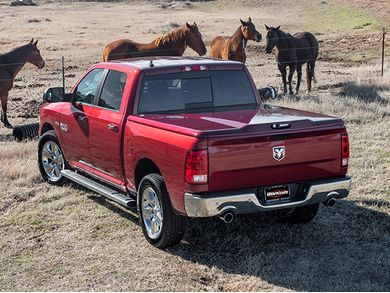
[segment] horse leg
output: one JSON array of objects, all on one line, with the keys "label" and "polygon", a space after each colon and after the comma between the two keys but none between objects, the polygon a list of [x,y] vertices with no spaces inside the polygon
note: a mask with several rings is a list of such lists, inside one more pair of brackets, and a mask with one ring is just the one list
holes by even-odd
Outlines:
[{"label": "horse leg", "polygon": [[242,63],[244,63],[245,65],[246,61],[246,57],[245,50],[242,55]]},{"label": "horse leg", "polygon": [[297,81],[296,90],[295,94],[298,94],[300,86],[302,75],[302,65],[297,65]]},{"label": "horse leg", "polygon": [[279,64],[278,67],[279,67],[279,71],[281,72],[283,84],[283,91],[285,95],[287,92],[287,85],[286,76],[287,74],[286,70],[286,66],[282,64]]},{"label": "horse leg", "polygon": [[296,68],[296,64],[293,64],[289,66],[289,74],[288,78],[289,88],[289,94],[291,95],[293,94],[292,85],[292,79]]},{"label": "horse leg", "polygon": [[2,110],[1,121],[3,122],[4,126],[8,128],[12,128],[12,126],[9,122],[7,118],[7,103],[8,97],[2,97],[0,98],[1,102]]}]

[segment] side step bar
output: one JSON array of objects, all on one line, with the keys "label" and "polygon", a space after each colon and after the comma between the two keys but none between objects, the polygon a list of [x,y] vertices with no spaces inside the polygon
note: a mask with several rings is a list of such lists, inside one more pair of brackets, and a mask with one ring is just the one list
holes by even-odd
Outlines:
[{"label": "side step bar", "polygon": [[63,176],[97,193],[126,207],[134,206],[136,201],[128,196],[115,190],[108,187],[94,180],[73,171],[69,170],[62,170],[61,173]]}]

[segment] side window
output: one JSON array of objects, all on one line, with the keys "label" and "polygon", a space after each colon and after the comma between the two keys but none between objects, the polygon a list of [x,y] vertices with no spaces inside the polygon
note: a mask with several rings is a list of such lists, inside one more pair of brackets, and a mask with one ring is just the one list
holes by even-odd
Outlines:
[{"label": "side window", "polygon": [[114,110],[119,110],[121,104],[124,88],[126,83],[127,75],[124,73],[112,70],[110,70],[107,76],[99,99],[98,106]]},{"label": "side window", "polygon": [[96,95],[97,91],[102,79],[103,75],[104,69],[94,69],[86,75],[83,79],[78,85],[76,89],[76,100],[83,103],[92,104]]}]

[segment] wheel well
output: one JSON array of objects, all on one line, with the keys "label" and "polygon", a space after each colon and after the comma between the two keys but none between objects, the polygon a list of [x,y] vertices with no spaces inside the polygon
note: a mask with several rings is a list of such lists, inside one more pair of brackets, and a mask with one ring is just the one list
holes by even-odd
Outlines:
[{"label": "wheel well", "polygon": [[54,130],[53,126],[51,124],[47,123],[45,123],[42,128],[41,132],[41,136],[42,135],[46,132],[50,130]]},{"label": "wheel well", "polygon": [[140,181],[141,183],[142,178],[149,174],[154,173],[161,175],[161,173],[159,169],[155,163],[151,160],[146,158],[142,158],[137,164],[135,171],[135,183],[137,190],[139,186]]}]

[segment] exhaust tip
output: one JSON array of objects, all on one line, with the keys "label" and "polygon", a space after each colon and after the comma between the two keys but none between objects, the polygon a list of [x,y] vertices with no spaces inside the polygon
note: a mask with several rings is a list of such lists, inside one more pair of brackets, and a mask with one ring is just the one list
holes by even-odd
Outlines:
[{"label": "exhaust tip", "polygon": [[336,200],[333,198],[329,199],[324,203],[325,206],[332,207],[336,204]]},{"label": "exhaust tip", "polygon": [[230,212],[227,212],[223,214],[219,217],[224,223],[229,224],[233,222],[235,218],[234,213]]}]

